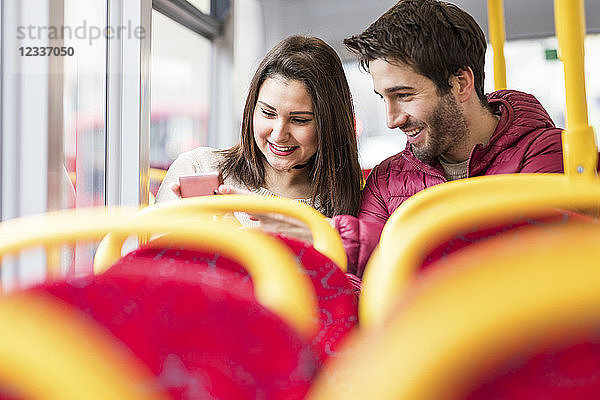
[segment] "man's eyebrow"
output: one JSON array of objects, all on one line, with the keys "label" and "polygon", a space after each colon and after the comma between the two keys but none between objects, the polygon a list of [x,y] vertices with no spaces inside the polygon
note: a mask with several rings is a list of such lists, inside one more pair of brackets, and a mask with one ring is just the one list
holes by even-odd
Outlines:
[{"label": "man's eyebrow", "polygon": [[265,102],[260,100],[257,101],[257,102],[272,110],[276,111],[276,108]]},{"label": "man's eyebrow", "polygon": [[399,86],[395,86],[384,89],[384,92],[388,94],[403,90],[412,90],[413,88],[413,87],[401,85],[397,85]]}]

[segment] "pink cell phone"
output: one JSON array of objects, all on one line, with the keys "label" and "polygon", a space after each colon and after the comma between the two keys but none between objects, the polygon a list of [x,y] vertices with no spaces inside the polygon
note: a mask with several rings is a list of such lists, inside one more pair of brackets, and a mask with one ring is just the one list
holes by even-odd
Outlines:
[{"label": "pink cell phone", "polygon": [[189,197],[212,195],[217,194],[217,189],[223,182],[220,172],[215,172],[213,173],[201,174],[183,175],[179,177],[180,189],[182,197],[186,198]]}]

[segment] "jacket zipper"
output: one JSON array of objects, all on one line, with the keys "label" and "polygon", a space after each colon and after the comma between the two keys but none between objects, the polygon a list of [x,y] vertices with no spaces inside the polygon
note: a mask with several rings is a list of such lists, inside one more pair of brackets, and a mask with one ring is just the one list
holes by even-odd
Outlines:
[{"label": "jacket zipper", "polygon": [[432,167],[429,168],[436,172],[434,173],[426,169],[419,163],[406,156],[403,152],[402,156],[420,171],[431,176],[441,178],[444,182],[448,182],[448,181],[444,175],[440,173],[437,169],[436,169]]}]

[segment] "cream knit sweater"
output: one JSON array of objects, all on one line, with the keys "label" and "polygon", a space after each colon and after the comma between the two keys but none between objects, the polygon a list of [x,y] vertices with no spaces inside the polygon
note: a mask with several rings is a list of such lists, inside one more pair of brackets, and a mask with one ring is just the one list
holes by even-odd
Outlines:
[{"label": "cream knit sweater", "polygon": [[[179,176],[190,174],[200,174],[213,172],[217,170],[217,166],[222,159],[222,157],[216,149],[208,147],[200,147],[193,150],[183,153],[173,162],[161,184],[156,197],[156,203],[160,202],[178,199],[177,195],[170,190],[170,187],[173,182],[179,182]],[[248,188],[244,185],[231,177],[226,177],[224,183],[238,189],[250,191],[258,195],[269,197],[278,197],[266,188],[260,188],[260,190],[253,190]],[[235,216],[243,226],[250,227],[258,227],[261,225],[256,221],[250,220],[248,214],[236,211]],[[294,199],[314,207],[321,212],[309,199]]]}]

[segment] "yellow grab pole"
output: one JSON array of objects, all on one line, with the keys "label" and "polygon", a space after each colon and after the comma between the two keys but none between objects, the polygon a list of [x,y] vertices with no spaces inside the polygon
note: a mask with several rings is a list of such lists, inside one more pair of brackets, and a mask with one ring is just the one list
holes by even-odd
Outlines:
[{"label": "yellow grab pole", "polygon": [[505,32],[505,24],[504,17],[503,0],[488,0],[488,15],[489,35],[490,41],[493,51],[494,79],[495,90],[507,89],[506,76],[506,69],[504,52]]},{"label": "yellow grab pole", "polygon": [[573,177],[577,176],[595,179],[598,155],[593,130],[588,123],[585,83],[584,58],[585,19],[583,0],[554,0],[556,31],[559,43],[559,55],[564,65],[566,96],[566,126],[567,130],[563,132],[563,153],[565,169],[565,173]]}]

